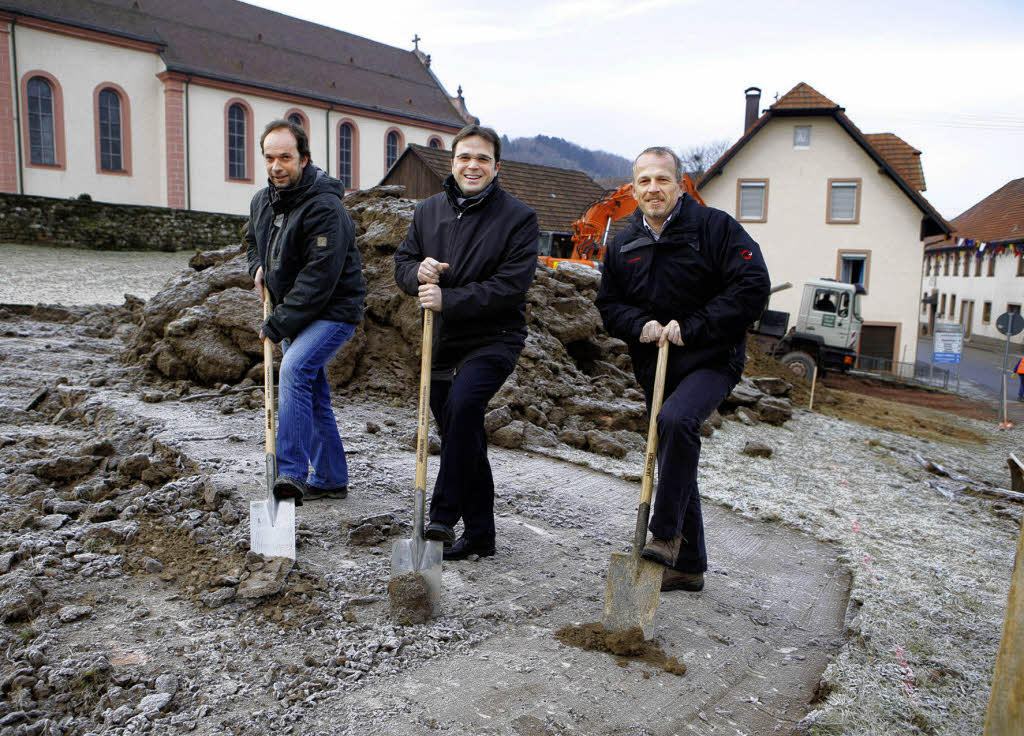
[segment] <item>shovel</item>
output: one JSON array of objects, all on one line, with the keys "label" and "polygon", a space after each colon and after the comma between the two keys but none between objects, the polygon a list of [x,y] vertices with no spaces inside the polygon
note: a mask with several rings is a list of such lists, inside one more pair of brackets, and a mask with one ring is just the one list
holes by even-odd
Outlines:
[{"label": "shovel", "polygon": [[433,616],[440,612],[442,554],[443,542],[423,539],[425,508],[426,467],[429,441],[428,415],[430,396],[431,362],[433,334],[433,311],[425,308],[424,312],[416,455],[416,466],[412,534],[411,539],[396,541],[393,546],[392,557],[392,578],[414,572],[419,574],[426,582]]},{"label": "shovel", "polygon": [[[274,495],[273,488],[277,476],[273,354],[273,345],[269,338],[264,338],[265,421],[266,443],[266,500],[250,502],[250,549],[266,557],[284,557],[294,560],[296,556],[295,543],[295,504],[293,499],[277,500]],[[270,313],[270,293],[264,285],[264,320]]]},{"label": "shovel", "polygon": [[642,483],[633,548],[630,553],[612,553],[609,566],[602,622],[606,631],[621,631],[637,625],[642,629],[645,638],[650,638],[660,595],[664,568],[661,564],[640,557],[647,535],[658,441],[657,428],[657,417],[662,406],[668,354],[668,340],[659,348]]}]

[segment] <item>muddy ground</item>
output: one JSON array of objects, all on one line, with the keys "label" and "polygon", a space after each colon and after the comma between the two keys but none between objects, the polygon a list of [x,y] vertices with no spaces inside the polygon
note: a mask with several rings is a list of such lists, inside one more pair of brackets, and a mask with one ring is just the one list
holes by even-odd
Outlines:
[{"label": "muddy ground", "polygon": [[[414,455],[401,447],[415,426],[413,404],[341,389],[335,405],[352,464],[353,490],[348,500],[310,503],[299,510],[298,563],[288,572],[248,554],[247,503],[262,494],[262,415],[249,390],[144,382],[118,359],[143,305],[131,302],[118,309],[0,309],[0,365],[4,369],[0,538],[0,645],[7,652],[0,676],[0,734],[277,733],[671,734],[676,733],[966,733],[980,730],[1010,572],[1020,509],[980,498],[919,468],[914,453],[942,459],[978,489],[1000,484],[1004,435],[985,438],[985,426],[925,410],[923,417],[978,434],[987,444],[939,444],[803,411],[781,426],[729,420],[706,441],[702,476],[711,563],[705,592],[663,594],[653,643],[687,668],[681,677],[652,662],[566,646],[556,638],[557,630],[599,620],[608,554],[624,548],[632,532],[639,453],[616,458],[563,444],[491,451],[498,484],[498,554],[493,558],[445,564],[443,616],[423,625],[399,624],[391,614],[387,592],[390,544],[407,533]],[[769,445],[771,458],[749,458],[740,452],[752,440]],[[244,598],[255,583],[268,595]],[[963,550],[951,555],[943,534]]]}]

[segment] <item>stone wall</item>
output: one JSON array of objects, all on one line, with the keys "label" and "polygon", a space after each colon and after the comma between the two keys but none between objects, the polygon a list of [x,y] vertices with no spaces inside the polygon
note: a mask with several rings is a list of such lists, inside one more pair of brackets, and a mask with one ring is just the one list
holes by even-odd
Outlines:
[{"label": "stone wall", "polygon": [[247,218],[243,216],[178,210],[160,207],[125,205],[96,202],[86,199],[65,199],[0,193],[0,242],[27,244],[41,244],[99,250],[139,250],[166,251],[214,249],[241,243],[241,227]]}]

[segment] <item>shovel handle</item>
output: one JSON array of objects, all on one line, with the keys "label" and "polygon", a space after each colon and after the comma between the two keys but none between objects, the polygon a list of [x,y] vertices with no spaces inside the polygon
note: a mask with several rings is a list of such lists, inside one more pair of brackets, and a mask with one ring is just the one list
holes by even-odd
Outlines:
[{"label": "shovel handle", "polygon": [[[265,336],[263,341],[264,357],[265,412],[266,451],[268,455],[276,455],[276,440],[274,402],[274,378],[273,355],[273,344],[269,338]],[[264,320],[271,315],[271,300],[269,291],[265,285],[263,291],[263,312]]]},{"label": "shovel handle", "polygon": [[658,445],[657,418],[662,406],[667,368],[669,342],[667,340],[659,347],[650,416],[644,467],[641,488],[641,505],[649,505],[652,497],[654,481],[655,467]]},{"label": "shovel handle", "polygon": [[417,440],[415,486],[416,490],[425,490],[427,467],[427,458],[429,443],[429,414],[433,333],[433,324],[434,314],[432,309],[424,309],[419,396]]}]

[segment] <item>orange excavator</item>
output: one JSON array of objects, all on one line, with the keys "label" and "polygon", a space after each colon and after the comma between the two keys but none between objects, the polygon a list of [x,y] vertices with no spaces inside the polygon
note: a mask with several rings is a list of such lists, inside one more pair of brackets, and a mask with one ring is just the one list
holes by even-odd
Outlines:
[{"label": "orange excavator", "polygon": [[[578,220],[572,223],[572,236],[573,250],[571,256],[564,258],[552,256],[539,256],[540,263],[556,269],[560,263],[578,263],[597,268],[599,263],[603,261],[609,232],[613,222],[629,215],[636,209],[637,203],[633,196],[632,183],[621,186],[592,203]],[[701,205],[705,204],[689,175],[683,174],[682,188]]]}]

